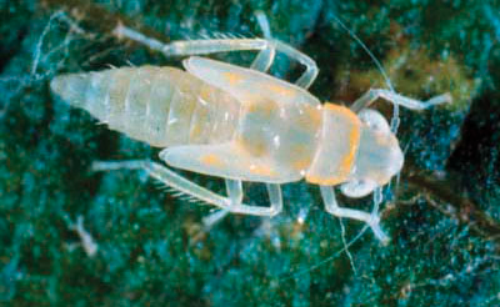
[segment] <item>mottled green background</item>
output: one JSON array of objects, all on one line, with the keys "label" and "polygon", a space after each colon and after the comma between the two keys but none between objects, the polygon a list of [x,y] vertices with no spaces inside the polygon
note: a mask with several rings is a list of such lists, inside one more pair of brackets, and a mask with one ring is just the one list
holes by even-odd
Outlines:
[{"label": "mottled green background", "polygon": [[[422,0],[362,1],[237,1],[68,0],[0,0],[0,306],[500,306],[500,91],[500,6],[498,1]],[[321,99],[348,104],[371,87],[384,87],[380,73],[368,56],[334,19],[341,18],[362,40],[384,65],[398,93],[424,99],[446,92],[453,94],[454,104],[422,112],[402,110],[399,137],[408,159],[402,174],[384,193],[383,226],[393,240],[384,247],[367,231],[345,251],[345,242],[353,240],[364,226],[355,221],[343,220],[344,237],[340,221],[323,210],[317,187],[300,182],[284,186],[285,210],[280,216],[270,219],[231,215],[206,232],[201,221],[213,209],[174,198],[141,172],[123,171],[97,174],[88,170],[92,161],[138,158],[157,159],[158,150],[108,130],[82,111],[73,109],[52,97],[47,84],[58,73],[100,70],[112,66],[152,64],[181,66],[178,58],[170,59],[129,41],[119,40],[110,32],[120,22],[166,42],[221,33],[253,37],[261,35],[252,12],[259,9],[267,12],[274,36],[304,51],[317,61],[321,73],[311,91]],[[97,255],[90,257],[81,246],[82,239],[71,227],[80,215],[86,230],[98,245]],[[297,77],[301,68],[280,57],[272,73],[288,79]],[[247,201],[262,206],[268,201],[264,190],[259,184],[246,184]],[[218,192],[224,192],[222,180],[184,173],[190,178]],[[216,57],[237,64],[250,63],[252,53]],[[370,210],[370,198],[355,201],[340,197],[343,205]],[[389,117],[392,113],[388,104],[381,102],[376,106]]]}]

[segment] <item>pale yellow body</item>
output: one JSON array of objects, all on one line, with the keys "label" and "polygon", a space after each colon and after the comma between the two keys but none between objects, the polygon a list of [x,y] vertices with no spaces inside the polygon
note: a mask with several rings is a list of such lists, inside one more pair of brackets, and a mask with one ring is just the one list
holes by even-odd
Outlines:
[{"label": "pale yellow body", "polygon": [[[197,57],[193,57],[184,62],[187,72],[171,67],[160,68],[147,66],[136,68],[122,68],[84,74],[73,74],[57,77],[51,84],[53,91],[71,104],[86,110],[113,129],[157,147],[168,147],[161,154],[161,158],[169,165],[190,171],[237,180],[273,183],[285,183],[299,180],[303,178],[312,183],[326,185],[335,185],[354,179],[364,170],[356,169],[356,165],[363,165],[368,158],[360,154],[360,141],[363,137],[373,139],[385,148],[399,148],[397,141],[391,134],[376,134],[347,108],[331,104],[322,105],[316,98],[303,89],[259,72],[220,62]],[[370,175],[379,185],[385,184],[393,174],[385,172]],[[398,172],[402,164],[402,157],[396,150],[392,158],[399,159],[393,170]]]},{"label": "pale yellow body", "polygon": [[[141,169],[161,182],[194,200],[209,203],[223,209],[222,214],[229,212],[262,216],[274,216],[282,210],[283,202],[280,184],[304,179],[310,183],[319,185],[326,211],[336,216],[362,221],[369,225],[378,239],[385,243],[389,239],[380,228],[378,212],[381,199],[376,197],[372,213],[340,207],[337,203],[333,186],[339,185],[343,194],[349,197],[361,197],[388,183],[391,178],[401,170],[404,158],[398,142],[384,117],[376,111],[366,108],[379,98],[410,109],[420,110],[452,100],[448,93],[423,102],[383,89],[371,89],[348,108],[330,103],[322,104],[306,90],[314,81],[318,73],[317,65],[311,58],[290,46],[271,37],[267,20],[262,13],[257,14],[266,39],[226,39],[181,41],[163,44],[121,25],[114,31],[118,34],[144,44],[167,55],[190,55],[243,50],[260,50],[250,69],[199,57],[191,57],[184,61],[185,71],[176,68],[144,66],[57,76],[51,83],[52,91],[70,104],[86,110],[113,129],[153,146],[165,148],[159,157],[171,166],[199,173],[225,178],[227,197],[214,193],[160,164],[145,160],[94,162],[92,168],[97,171],[125,169]],[[306,69],[294,85],[263,73],[269,70],[277,50],[301,63]],[[242,181],[265,182],[271,206],[265,207],[244,204]]]},{"label": "pale yellow body", "polygon": [[[386,119],[379,112],[367,108],[379,98],[410,109],[423,110],[431,106],[451,101],[449,94],[440,95],[424,102],[400,95],[391,90],[371,89],[348,108],[328,103],[323,105],[307,91],[320,72],[313,59],[289,45],[272,37],[268,20],[263,12],[256,12],[256,17],[265,38],[230,38],[178,41],[165,44],[121,24],[112,31],[116,35],[143,44],[168,56],[188,56],[248,50],[260,51],[248,69],[199,57],[191,57],[184,61],[185,71],[170,67],[154,67],[122,68],[88,73],[61,75],[52,80],[51,89],[69,104],[86,110],[113,129],[153,146],[166,148],[159,155],[169,166],[225,178],[227,197],[215,193],[178,174],[161,164],[146,160],[110,161],[96,161],[91,165],[94,171],[106,171],[124,169],[134,170],[141,169],[160,182],[193,200],[215,205],[223,210],[212,215],[206,220],[218,220],[228,212],[271,217],[279,213],[284,206],[280,184],[304,179],[310,183],[318,184],[326,211],[338,217],[359,220],[369,225],[377,238],[383,242],[389,241],[379,224],[380,188],[401,170],[404,158],[398,142]],[[300,63],[305,69],[299,78],[292,84],[267,75],[277,51]],[[245,204],[242,181],[265,182],[269,198],[270,207]],[[349,197],[362,197],[374,192],[374,206],[372,212],[340,207],[336,200],[334,186],[339,184],[343,194]]]}]

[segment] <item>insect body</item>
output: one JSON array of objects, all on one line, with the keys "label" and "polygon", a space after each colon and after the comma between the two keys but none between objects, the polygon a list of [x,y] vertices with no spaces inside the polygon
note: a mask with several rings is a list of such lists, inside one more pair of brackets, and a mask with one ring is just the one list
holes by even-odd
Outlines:
[{"label": "insect body", "polygon": [[[310,183],[325,185],[335,185],[353,180],[369,182],[371,188],[383,185],[402,168],[403,157],[396,138],[391,134],[386,121],[373,111],[362,113],[361,119],[347,108],[332,104],[321,105],[316,98],[303,89],[259,72],[204,58],[192,57],[185,62],[188,72],[169,67],[148,67],[112,69],[100,72],[64,75],[53,80],[51,89],[73,105],[84,109],[113,129],[157,147],[168,147],[160,156],[170,165],[195,172],[237,180],[273,183],[287,183],[305,178]],[[367,122],[363,122],[364,115],[373,116],[378,120],[376,129]],[[362,192],[350,192],[362,197],[372,191],[367,189]]]},{"label": "insect body", "polygon": [[[160,154],[160,158],[171,166],[199,173],[226,178],[227,199],[199,186],[159,164],[143,161],[99,162],[94,167],[100,170],[143,168],[152,176],[172,187],[198,199],[237,213],[268,216],[276,215],[282,208],[280,184],[301,180],[320,185],[322,195],[327,211],[338,216],[361,220],[369,224],[380,240],[388,239],[379,227],[378,211],[370,213],[338,207],[332,187],[340,184],[343,194],[352,197],[361,197],[384,185],[402,169],[403,154],[385,119],[376,111],[364,108],[379,97],[413,109],[422,109],[448,100],[448,96],[440,96],[424,103],[384,90],[371,90],[352,105],[351,109],[330,103],[322,104],[306,90],[316,77],[318,71],[314,62],[310,58],[282,42],[271,39],[268,32],[266,39],[232,39],[177,42],[161,47],[163,53],[194,54],[239,50],[256,49],[262,50],[250,69],[195,56],[188,58],[184,63],[185,71],[170,67],[153,67],[123,68],[88,73],[60,75],[51,82],[52,90],[70,104],[84,109],[113,129],[157,147],[167,147]],[[272,62],[276,49],[306,65],[306,72],[294,85],[265,74]],[[267,183],[271,207],[250,206],[243,203],[242,180]],[[151,43],[129,29],[122,29],[122,34],[141,42]]]}]

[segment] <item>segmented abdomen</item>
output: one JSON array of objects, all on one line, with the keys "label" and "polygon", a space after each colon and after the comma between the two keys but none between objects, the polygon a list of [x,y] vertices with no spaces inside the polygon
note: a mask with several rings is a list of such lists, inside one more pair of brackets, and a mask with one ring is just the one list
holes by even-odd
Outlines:
[{"label": "segmented abdomen", "polygon": [[183,71],[172,67],[164,67],[142,66],[144,67],[112,69],[99,72],[60,75],[51,82],[51,89],[69,104],[86,110],[99,120],[108,124],[110,128],[124,133],[131,137],[159,147],[186,144],[220,143],[232,139],[239,117],[240,104],[235,98]]}]

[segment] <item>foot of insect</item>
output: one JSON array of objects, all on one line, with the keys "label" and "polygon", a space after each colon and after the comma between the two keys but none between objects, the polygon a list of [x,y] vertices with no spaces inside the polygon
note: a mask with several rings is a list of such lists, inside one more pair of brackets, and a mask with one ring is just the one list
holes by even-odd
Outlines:
[{"label": "foot of insect", "polygon": [[337,202],[336,198],[335,193],[332,186],[320,186],[321,196],[322,196],[326,211],[335,216],[342,218],[348,218],[358,220],[364,222],[369,226],[370,226],[376,238],[380,240],[383,244],[387,244],[389,242],[389,238],[383,231],[380,226],[380,219],[377,212],[370,213],[359,210],[347,208],[340,207]]}]

